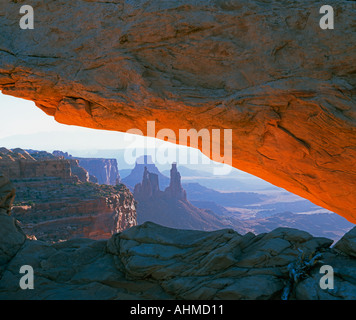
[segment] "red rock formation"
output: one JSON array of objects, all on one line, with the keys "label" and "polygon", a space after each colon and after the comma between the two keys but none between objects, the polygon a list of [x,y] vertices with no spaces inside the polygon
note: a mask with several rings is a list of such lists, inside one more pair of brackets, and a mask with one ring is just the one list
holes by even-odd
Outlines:
[{"label": "red rock formation", "polygon": [[111,159],[79,158],[75,158],[79,160],[79,165],[86,169],[89,173],[97,178],[99,184],[115,185],[120,183],[120,178],[117,161],[116,159]]},{"label": "red rock formation", "polygon": [[321,4],[305,0],[253,1],[147,1],[138,5],[133,2],[73,1],[47,1],[33,0],[38,21],[35,34],[19,29],[19,3],[7,0],[0,8],[2,34],[12,37],[2,37],[0,55],[0,89],[4,93],[34,101],[38,107],[61,123],[119,131],[137,128],[146,133],[147,120],[156,121],[156,131],[170,127],[178,137],[179,129],[233,129],[233,166],[255,175],[308,199],[355,222],[356,218],[355,125],[355,74],[356,56],[354,52],[354,1],[341,0],[335,3],[335,17],[338,26],[333,30],[322,30],[319,26]]},{"label": "red rock formation", "polygon": [[73,176],[71,174],[71,170],[69,161],[55,160],[45,160],[40,162],[28,160],[18,160],[14,161],[0,161],[0,170],[6,177],[14,179],[30,178],[41,177],[56,177],[56,178],[73,180]]},{"label": "red rock formation", "polygon": [[38,151],[30,153],[20,148],[9,150],[5,148],[0,148],[0,171],[7,177],[13,179],[31,179],[29,178],[47,177],[58,178],[74,182],[78,180],[78,179],[83,182],[88,182],[89,180],[88,172],[79,166],[77,160],[67,160],[56,157],[49,153],[43,151],[39,152]]},{"label": "red rock formation", "polygon": [[77,160],[69,160],[71,169],[71,174],[77,176],[78,178],[81,182],[89,182],[89,176],[90,176],[87,170],[86,171],[83,167],[79,166],[79,161]]},{"label": "red rock formation", "polygon": [[[10,150],[3,148],[0,151],[0,172],[4,173],[5,177],[11,177],[17,190],[16,202],[13,211],[13,216],[20,221],[26,233],[42,240],[54,241],[65,240],[75,237],[85,237],[95,239],[109,239],[113,233],[120,232],[136,224],[136,213],[135,204],[132,194],[124,185],[110,186],[100,185],[89,182],[89,175],[87,171],[78,165],[80,160],[60,158],[46,152],[33,151],[29,152],[19,149]],[[8,198],[13,200],[14,193],[7,193]],[[0,200],[10,206],[5,200]]]},{"label": "red rock formation", "polygon": [[33,235],[38,239],[46,241],[55,241],[72,239],[77,237],[95,239],[108,239],[114,234],[136,225],[136,213],[135,202],[131,193],[124,185],[110,186],[105,190],[98,185],[89,183],[83,184],[66,184],[61,181],[57,181],[54,185],[53,181],[43,181],[39,180],[34,182],[22,181],[16,181],[17,195],[15,205],[12,211],[13,216],[21,222],[21,225],[26,234]]},{"label": "red rock formation", "polygon": [[[40,241],[33,241],[27,238],[13,217],[9,216],[14,194],[14,189],[9,180],[0,175],[0,222],[1,230],[0,253],[0,299],[29,300],[94,299],[103,300],[126,299],[149,299],[212,300],[216,299],[273,300],[284,298],[296,300],[355,300],[356,296],[355,274],[356,262],[356,227],[351,230],[331,249],[332,240],[326,238],[314,237],[307,232],[288,228],[277,228],[271,232],[258,235],[248,233],[243,236],[230,229],[208,232],[170,229],[151,223],[146,223],[114,235],[107,241],[98,241],[87,239],[74,239],[60,243],[50,244]],[[35,290],[20,290],[18,273],[22,265],[29,264],[35,268]],[[320,263],[335,268],[334,280],[335,288],[326,290],[321,287]]]},{"label": "red rock formation", "polygon": [[143,201],[144,200],[149,200],[152,196],[157,194],[157,193],[161,191],[159,190],[158,177],[156,174],[148,172],[147,167],[146,168],[145,166],[143,175],[142,182],[136,185],[134,189],[134,196],[135,198]]}]

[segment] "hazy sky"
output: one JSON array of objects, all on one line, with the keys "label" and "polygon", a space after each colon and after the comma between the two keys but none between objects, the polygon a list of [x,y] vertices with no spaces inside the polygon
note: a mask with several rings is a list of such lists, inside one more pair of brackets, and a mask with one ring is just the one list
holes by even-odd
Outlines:
[{"label": "hazy sky", "polygon": [[[154,155],[158,155],[154,161],[158,164],[162,164],[171,163],[177,161],[179,154],[185,154],[190,157],[195,156],[200,164],[203,158],[205,164],[212,163],[208,158],[201,154],[198,150],[161,141],[157,139],[117,132],[92,129],[74,126],[64,125],[56,122],[53,117],[47,115],[33,104],[33,102],[5,95],[0,93],[0,147],[5,147],[10,149],[17,148],[43,150],[50,152],[54,150],[59,150],[70,152],[74,155],[79,156],[86,156],[71,151],[98,150],[125,150],[125,160],[128,165],[134,165],[136,157],[146,152],[151,153],[144,150],[155,150]],[[167,156],[160,156],[164,151],[168,149]],[[161,157],[162,161],[157,158]],[[128,152],[133,149],[133,152]]]},{"label": "hazy sky", "polygon": [[[232,167],[211,161],[198,150],[162,141],[157,139],[117,132],[92,129],[61,124],[56,122],[53,117],[47,115],[37,107],[33,102],[5,95],[0,92],[0,147],[5,147],[9,149],[17,148],[43,150],[50,152],[57,150],[68,152],[74,156],[91,157],[115,157],[120,161],[120,168],[133,167],[137,158],[144,153],[153,155],[155,164],[162,168],[169,168],[172,162],[187,166],[193,169],[205,170],[219,176],[233,173],[238,174],[241,179],[247,179],[261,184],[262,180]],[[187,163],[178,160],[180,155],[189,159]],[[116,153],[105,152],[108,150],[120,150]]]},{"label": "hazy sky", "polygon": [[[65,149],[124,149],[130,142],[130,138],[134,136],[118,132],[91,129],[80,127],[61,124],[55,121],[53,117],[47,115],[33,104],[33,102],[5,95],[0,93],[0,139],[1,145],[10,148],[18,147],[25,148],[37,148],[36,146],[46,149],[53,147],[54,148],[65,147]],[[149,138],[135,136],[135,145],[145,147],[145,142],[156,140]],[[34,145],[27,145],[30,143]],[[159,141],[154,143],[160,143]]]},{"label": "hazy sky", "polygon": [[0,94],[0,139],[7,136],[22,134],[29,134],[42,131],[48,131],[63,130],[63,126],[55,122],[54,119],[48,116],[35,106],[33,102],[21,99],[15,98],[11,96]]}]

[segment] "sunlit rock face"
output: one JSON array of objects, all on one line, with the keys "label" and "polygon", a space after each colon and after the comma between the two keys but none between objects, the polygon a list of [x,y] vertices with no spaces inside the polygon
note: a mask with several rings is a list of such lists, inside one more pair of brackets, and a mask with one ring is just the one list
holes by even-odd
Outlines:
[{"label": "sunlit rock face", "polygon": [[132,1],[117,0],[109,1],[47,1],[33,0],[31,4],[35,12],[35,30],[21,30],[19,24],[21,3],[7,1],[0,7],[0,88],[3,93],[35,101],[36,105],[59,122],[101,129],[125,131],[136,127],[146,133],[147,120],[155,121],[157,131],[163,128],[173,129],[178,138],[179,129],[232,129],[232,165],[306,198],[345,217],[352,222],[356,222],[356,173],[355,169],[356,145],[355,50],[355,2],[343,0],[333,2],[336,26],[334,30],[322,30],[319,26],[321,2],[286,0],[265,2],[224,0]]}]

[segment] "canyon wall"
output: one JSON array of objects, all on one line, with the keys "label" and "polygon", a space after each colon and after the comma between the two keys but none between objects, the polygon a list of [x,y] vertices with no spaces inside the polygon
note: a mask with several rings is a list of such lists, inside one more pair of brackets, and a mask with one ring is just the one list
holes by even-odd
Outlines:
[{"label": "canyon wall", "polygon": [[115,185],[120,183],[120,176],[118,168],[118,164],[116,159],[91,158],[74,157],[65,152],[59,151],[54,151],[53,155],[67,159],[73,160],[77,160],[80,167],[81,167],[88,171],[89,175],[93,175],[92,179],[96,178],[96,182],[100,184]]},{"label": "canyon wall", "polygon": [[136,214],[135,201],[131,192],[122,184],[113,186],[109,185],[100,185],[89,182],[89,175],[87,171],[78,165],[79,160],[73,159],[61,159],[47,152],[27,151],[20,149],[9,150],[1,147],[0,152],[0,172],[7,178],[11,178],[16,189],[16,196],[13,211],[13,215],[20,223],[25,233],[40,240],[56,242],[71,239],[75,237],[81,237],[95,239],[108,239],[114,234],[136,225]]},{"label": "canyon wall", "polygon": [[108,239],[114,234],[136,225],[136,212],[135,201],[130,191],[123,185],[102,187],[91,183],[81,183],[69,184],[62,181],[41,180],[27,181],[17,180],[13,183],[18,193],[12,211],[13,217],[20,221],[23,231],[28,235],[34,236],[39,240],[53,242],[63,241],[75,238]]},{"label": "canyon wall", "polygon": [[21,149],[15,149],[11,150],[4,148],[0,148],[0,172],[10,179],[24,179],[40,177],[46,177],[59,178],[59,179],[75,181],[75,177],[71,174],[71,165],[69,161],[65,160],[61,160],[54,158],[49,159],[48,157],[42,159],[38,161],[26,151]]},{"label": "canyon wall", "polygon": [[106,159],[84,158],[75,158],[79,160],[79,165],[86,169],[89,173],[97,178],[99,184],[115,185],[120,183],[120,176],[118,168],[118,164],[116,159]]},{"label": "canyon wall", "polygon": [[[352,222],[356,222],[356,175],[355,168],[356,148],[355,36],[355,1],[333,0],[336,28],[332,30],[322,30],[319,25],[321,16],[319,11],[324,1],[292,0],[270,1],[201,0],[163,1],[144,0],[137,2],[120,0],[100,1],[32,0],[31,4],[35,11],[35,30],[20,30],[19,25],[21,2],[7,1],[0,7],[0,88],[3,93],[34,101],[38,107],[62,123],[101,129],[120,131],[137,128],[146,133],[147,120],[156,121],[156,131],[165,128],[173,129],[177,138],[180,129],[232,129],[232,165],[310,200],[345,217]],[[178,143],[171,135],[170,141]]]}]

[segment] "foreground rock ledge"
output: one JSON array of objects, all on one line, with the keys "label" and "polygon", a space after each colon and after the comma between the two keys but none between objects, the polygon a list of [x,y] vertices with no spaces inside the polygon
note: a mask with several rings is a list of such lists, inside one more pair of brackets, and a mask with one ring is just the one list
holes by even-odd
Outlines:
[{"label": "foreground rock ledge", "polygon": [[300,0],[262,1],[224,0],[204,1],[181,0],[177,1],[147,0],[136,2],[121,0],[50,1],[34,0],[30,2],[35,11],[35,30],[20,30],[19,25],[21,3],[6,0],[0,9],[0,88],[3,93],[31,100],[40,108],[59,122],[87,127],[120,131],[137,128],[146,133],[146,120],[156,121],[156,130],[167,128],[173,129],[178,137],[178,129],[233,129],[233,166],[255,175],[308,199],[345,217],[352,222],[356,222],[356,178],[355,163],[356,153],[355,46],[355,2],[344,0],[333,1],[336,25],[335,30],[321,30],[319,9],[325,2]]},{"label": "foreground rock ledge", "polygon": [[[3,272],[0,277],[0,299],[169,299],[281,299],[282,292],[290,280],[287,266],[297,260],[300,248],[307,256],[322,253],[322,263],[317,263],[303,279],[297,283],[292,283],[289,299],[356,299],[356,279],[354,271],[356,267],[355,250],[356,228],[350,231],[338,244],[338,249],[330,249],[331,240],[324,238],[316,238],[305,232],[296,229],[280,228],[266,234],[254,235],[250,233],[242,236],[231,230],[221,230],[213,232],[193,231],[171,229],[148,222],[115,235],[109,241],[98,241],[86,239],[78,239],[50,245],[40,241],[27,240],[13,258],[2,268]],[[21,276],[19,269],[24,263],[33,266],[35,274],[35,290],[20,290],[19,283]],[[335,270],[334,290],[322,290],[318,284],[322,275],[319,272],[321,264],[331,265]]]}]

